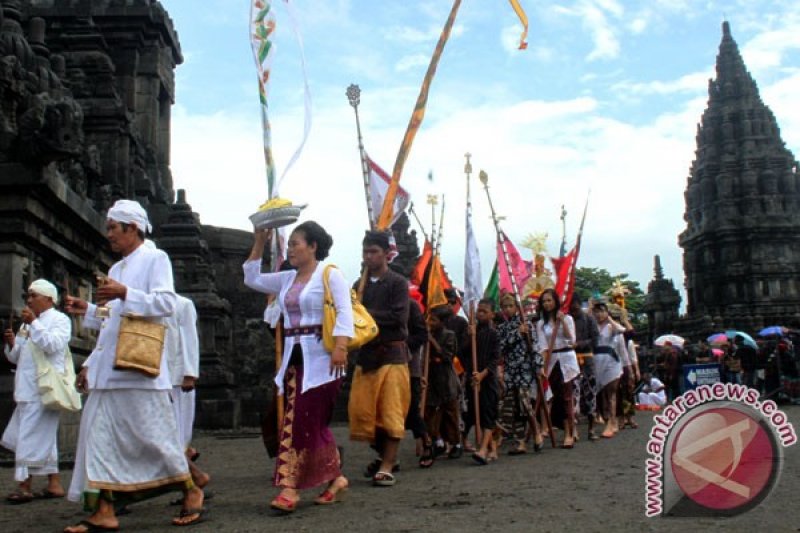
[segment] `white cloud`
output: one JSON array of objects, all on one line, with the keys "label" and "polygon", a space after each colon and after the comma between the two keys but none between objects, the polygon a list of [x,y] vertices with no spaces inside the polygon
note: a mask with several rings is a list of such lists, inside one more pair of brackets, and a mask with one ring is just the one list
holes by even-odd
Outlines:
[{"label": "white cloud", "polygon": [[679,93],[690,93],[694,94],[707,92],[708,84],[708,80],[714,76],[713,68],[706,71],[687,74],[675,80],[661,81],[635,82],[628,80],[614,84],[613,88],[615,92],[639,96],[648,95],[669,95]]},{"label": "white cloud", "polygon": [[395,70],[399,72],[415,69],[419,67],[426,67],[430,62],[430,58],[428,55],[420,53],[420,54],[407,55],[400,59],[395,66]]},{"label": "white cloud", "polygon": [[610,19],[620,19],[624,13],[624,7],[615,0],[578,0],[570,7],[557,5],[552,8],[555,13],[561,14],[581,19],[583,29],[590,33],[593,43],[593,48],[586,57],[587,61],[615,59],[619,54],[621,47],[618,35],[618,29]]}]

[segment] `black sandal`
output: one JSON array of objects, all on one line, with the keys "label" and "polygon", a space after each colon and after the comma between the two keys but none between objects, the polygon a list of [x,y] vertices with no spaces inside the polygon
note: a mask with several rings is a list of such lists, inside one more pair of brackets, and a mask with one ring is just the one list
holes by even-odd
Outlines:
[{"label": "black sandal", "polygon": [[419,468],[428,468],[432,467],[435,461],[434,451],[432,444],[424,444],[423,447],[423,452],[419,460]]}]

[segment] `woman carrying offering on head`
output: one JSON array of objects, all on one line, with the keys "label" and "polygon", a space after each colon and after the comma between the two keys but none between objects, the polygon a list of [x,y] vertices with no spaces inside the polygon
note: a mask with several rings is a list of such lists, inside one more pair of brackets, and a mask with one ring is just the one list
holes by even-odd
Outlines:
[{"label": "woman carrying offering on head", "polygon": [[251,254],[243,266],[245,284],[253,290],[276,295],[284,318],[284,347],[282,363],[274,381],[285,399],[282,426],[279,430],[279,446],[273,482],[281,491],[271,503],[272,508],[285,512],[293,512],[299,500],[299,491],[327,483],[327,487],[314,501],[318,504],[333,504],[349,484],[340,469],[340,456],[333,435],[328,427],[347,365],[347,343],[353,335],[353,320],[349,286],[338,269],[331,269],[329,283],[336,310],[336,322],[334,328],[335,346],[332,354],[325,351],[322,340],[322,321],[324,300],[323,277],[324,266],[321,262],[326,258],[333,243],[332,237],[317,223],[308,220],[295,228],[288,241],[288,260],[296,270],[268,273],[261,273],[261,262],[270,234],[268,230],[256,230]]}]

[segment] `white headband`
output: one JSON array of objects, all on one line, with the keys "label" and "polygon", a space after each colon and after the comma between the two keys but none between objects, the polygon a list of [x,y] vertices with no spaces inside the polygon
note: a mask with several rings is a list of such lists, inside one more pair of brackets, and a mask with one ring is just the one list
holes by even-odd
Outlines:
[{"label": "white headband", "polygon": [[107,218],[119,222],[127,224],[131,223],[135,223],[138,228],[146,234],[153,232],[149,221],[147,213],[144,209],[138,202],[130,200],[118,200],[108,211]]},{"label": "white headband", "polygon": [[29,287],[28,291],[50,298],[55,305],[58,301],[58,292],[56,287],[48,281],[43,279],[36,279]]}]

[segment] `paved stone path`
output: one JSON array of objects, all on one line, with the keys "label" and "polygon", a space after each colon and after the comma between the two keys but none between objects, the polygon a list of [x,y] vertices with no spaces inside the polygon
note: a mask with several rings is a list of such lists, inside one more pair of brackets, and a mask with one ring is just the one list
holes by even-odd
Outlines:
[{"label": "paved stone path", "polygon": [[[800,531],[800,444],[785,449],[785,465],[776,489],[766,501],[752,511],[734,518],[645,518],[644,511],[645,444],[653,416],[640,413],[638,430],[624,430],[614,439],[592,443],[581,440],[573,450],[545,448],[541,453],[514,457],[503,455],[497,463],[481,468],[466,457],[459,460],[440,459],[431,470],[418,469],[410,437],[402,446],[398,484],[393,488],[373,488],[360,473],[372,457],[366,445],[347,441],[347,427],[337,426],[334,431],[339,443],[345,447],[345,473],[352,481],[346,502],[326,507],[312,505],[317,491],[305,491],[300,508],[291,516],[275,516],[267,504],[276,492],[270,485],[272,462],[267,457],[258,434],[200,434],[194,443],[202,453],[200,464],[212,474],[215,497],[208,502],[209,520],[190,529],[191,533],[209,532],[314,531],[554,531],[671,531],[685,533],[692,531]],[[13,506],[0,503],[0,532],[56,532],[84,517],[79,505],[61,499]],[[120,518],[124,532],[179,531],[168,522],[178,508],[167,505],[173,495],[133,505],[132,514]],[[0,495],[13,489],[11,468],[0,469]],[[795,427],[800,430],[800,407],[782,407]],[[64,471],[65,482],[69,481],[71,470]]]}]

